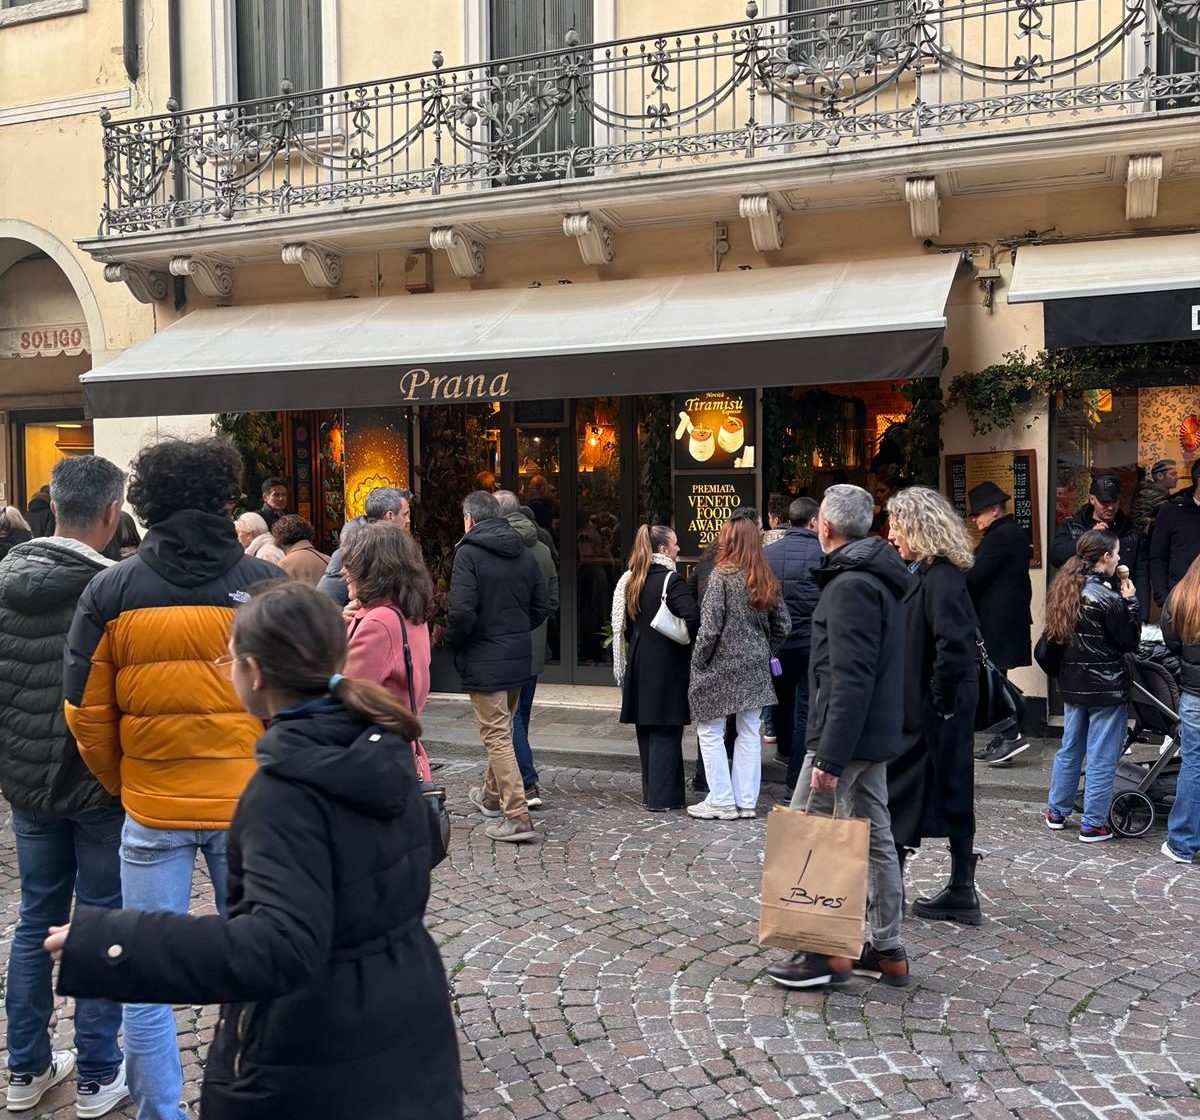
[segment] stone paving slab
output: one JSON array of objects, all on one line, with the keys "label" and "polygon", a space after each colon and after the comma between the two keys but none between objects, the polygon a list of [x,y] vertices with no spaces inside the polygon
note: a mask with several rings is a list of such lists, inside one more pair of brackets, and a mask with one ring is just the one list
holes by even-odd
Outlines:
[{"label": "stone paving slab", "polygon": [[[755,944],[757,886],[766,821],[704,822],[641,810],[636,777],[625,772],[546,767],[540,845],[494,847],[465,797],[480,768],[452,761],[439,774],[449,788],[454,829],[452,858],[436,871],[428,921],[443,950],[459,1026],[468,1116],[480,1120],[618,1120],[929,1116],[944,1120],[1062,1120],[1200,1117],[1200,977],[1194,938],[1200,914],[1200,869],[1170,864],[1159,855],[1160,830],[1141,840],[1082,846],[1070,832],[1051,833],[1030,805],[998,799],[980,803],[981,890],[986,917],[978,930],[906,919],[904,936],[913,964],[913,986],[898,990],[860,979],[830,994],[787,992],[763,980],[763,969],[781,953]],[[216,1009],[177,1010],[190,1098],[195,1097]],[[11,836],[6,826],[0,839],[0,904],[5,941],[10,937],[18,900]],[[910,863],[909,897],[942,885],[948,857],[935,844]],[[43,1116],[73,1118],[73,1088],[64,1085],[46,1098]],[[70,1038],[70,1004],[59,1006],[57,1042]],[[195,902],[207,905],[207,885],[199,885]]]}]

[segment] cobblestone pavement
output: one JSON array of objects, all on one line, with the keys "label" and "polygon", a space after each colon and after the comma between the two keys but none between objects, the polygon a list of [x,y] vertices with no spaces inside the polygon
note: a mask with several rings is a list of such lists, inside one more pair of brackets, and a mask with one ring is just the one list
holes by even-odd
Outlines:
[{"label": "cobblestone pavement", "polygon": [[[451,792],[455,823],[453,859],[438,870],[428,921],[443,948],[461,1028],[468,1115],[483,1120],[617,1120],[825,1117],[1070,1118],[1200,1117],[1200,962],[1195,945],[1200,906],[1200,870],[1165,862],[1158,828],[1145,840],[1081,846],[1071,833],[1050,833],[1031,806],[992,800],[980,806],[981,889],[987,917],[982,928],[970,929],[906,920],[905,937],[915,976],[910,989],[893,989],[861,979],[831,994],[785,992],[762,979],[765,966],[781,954],[755,945],[757,883],[765,821],[696,822],[677,814],[646,814],[638,804],[636,778],[631,774],[562,769],[543,772],[542,843],[535,847],[495,847],[483,837],[483,821],[462,808],[479,768],[454,762],[441,772]],[[178,1023],[193,1098],[214,1011],[182,1008]],[[940,845],[910,863],[909,896],[941,885],[948,860]],[[0,901],[7,938],[15,917],[18,892],[7,826],[0,855]],[[46,1098],[48,1115],[73,1118],[72,1090],[65,1086]],[[62,1008],[58,1033],[69,1038],[69,1007]]]}]

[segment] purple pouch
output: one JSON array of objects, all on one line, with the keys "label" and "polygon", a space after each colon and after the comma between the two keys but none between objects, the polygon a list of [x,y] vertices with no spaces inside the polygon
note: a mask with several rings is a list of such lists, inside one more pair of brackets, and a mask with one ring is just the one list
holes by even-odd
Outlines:
[{"label": "purple pouch", "polygon": [[770,662],[770,669],[772,677],[777,677],[781,676],[782,672],[781,664],[778,658],[773,657]]}]

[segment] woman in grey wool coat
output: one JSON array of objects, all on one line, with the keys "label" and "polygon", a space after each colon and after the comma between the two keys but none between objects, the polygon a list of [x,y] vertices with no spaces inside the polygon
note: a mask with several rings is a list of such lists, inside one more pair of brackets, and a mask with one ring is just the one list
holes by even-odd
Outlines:
[{"label": "woman in grey wool coat", "polygon": [[[687,813],[694,818],[727,820],[754,817],[761,780],[760,714],[763,708],[777,703],[769,662],[791,632],[791,620],[776,579],[764,558],[759,528],[747,520],[728,520],[720,530],[716,560],[701,606],[700,627],[693,650],[689,690],[691,714],[696,723],[710,791],[708,798],[688,807]],[[736,716],[737,737],[731,769],[724,747],[725,720],[731,714]]]}]

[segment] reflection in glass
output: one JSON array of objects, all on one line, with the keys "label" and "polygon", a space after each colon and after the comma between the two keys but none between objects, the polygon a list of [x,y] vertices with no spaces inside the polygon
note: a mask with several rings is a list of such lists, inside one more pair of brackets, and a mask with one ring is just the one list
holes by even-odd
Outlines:
[{"label": "reflection in glass", "polygon": [[585,399],[578,403],[576,417],[577,488],[577,529],[576,533],[578,604],[578,662],[582,665],[611,665],[611,650],[605,647],[613,591],[621,571],[622,542],[620,535],[620,476],[619,403],[616,397]]},{"label": "reflection in glass", "polygon": [[[531,509],[536,524],[550,535],[554,546],[552,550],[557,566],[560,540],[561,507],[559,501],[560,461],[563,431],[543,428],[517,428],[517,493],[523,505]],[[559,664],[561,660],[561,632],[559,611],[548,619],[547,636],[547,664]]]}]

